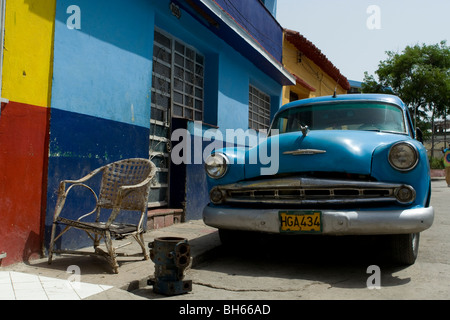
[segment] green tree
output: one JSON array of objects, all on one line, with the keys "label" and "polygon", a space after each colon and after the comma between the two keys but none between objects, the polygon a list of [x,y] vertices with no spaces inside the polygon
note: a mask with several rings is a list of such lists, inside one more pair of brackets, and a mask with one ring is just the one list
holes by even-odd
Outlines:
[{"label": "green tree", "polygon": [[435,117],[446,117],[450,104],[450,49],[445,40],[438,44],[430,45],[420,45],[408,46],[400,53],[390,51],[386,52],[388,56],[386,60],[380,62],[378,68],[375,72],[378,79],[366,72],[362,87],[362,91],[366,93],[392,93],[398,95],[409,107],[415,123],[423,132],[427,132],[431,128],[429,116],[431,113],[431,125],[433,124]]}]

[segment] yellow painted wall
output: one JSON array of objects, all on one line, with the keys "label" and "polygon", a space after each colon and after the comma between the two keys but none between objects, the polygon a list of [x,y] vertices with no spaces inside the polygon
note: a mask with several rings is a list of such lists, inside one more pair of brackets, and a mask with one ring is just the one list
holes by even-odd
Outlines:
[{"label": "yellow painted wall", "polygon": [[302,54],[301,58],[301,62],[298,62],[298,51],[296,47],[288,41],[284,40],[283,43],[283,63],[286,69],[299,77],[317,90],[315,91],[310,91],[302,85],[298,84],[295,86],[284,86],[283,91],[282,104],[289,103],[290,91],[297,93],[300,99],[322,96],[329,95],[333,95],[335,87],[337,88],[337,94],[344,94],[348,92],[339,85],[336,87],[336,81],[333,79],[311,60]]},{"label": "yellow painted wall", "polygon": [[53,52],[53,42],[56,0],[6,0],[5,27],[5,37],[2,82],[2,97],[17,102],[44,107],[50,107]]}]

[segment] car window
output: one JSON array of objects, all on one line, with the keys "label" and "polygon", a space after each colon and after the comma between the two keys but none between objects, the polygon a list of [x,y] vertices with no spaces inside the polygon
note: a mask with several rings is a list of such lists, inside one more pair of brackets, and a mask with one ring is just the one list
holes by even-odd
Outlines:
[{"label": "car window", "polygon": [[301,131],[302,127],[307,126],[311,130],[351,130],[382,131],[400,133],[406,133],[406,129],[404,119],[404,115],[402,109],[394,105],[389,104],[371,103],[344,103],[340,104],[327,104],[303,106],[290,108],[278,114],[275,118],[272,124],[272,129],[278,129],[280,134],[290,132]]}]

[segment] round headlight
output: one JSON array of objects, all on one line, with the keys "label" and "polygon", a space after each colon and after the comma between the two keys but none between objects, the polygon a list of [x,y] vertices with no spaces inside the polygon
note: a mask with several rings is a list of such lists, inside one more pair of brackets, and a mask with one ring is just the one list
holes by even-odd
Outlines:
[{"label": "round headlight", "polygon": [[417,150],[413,144],[406,142],[398,142],[391,147],[388,158],[389,158],[389,162],[393,168],[402,171],[408,171],[413,169],[417,165],[418,161],[418,154]]},{"label": "round headlight", "polygon": [[228,158],[224,155],[220,153],[210,155],[206,160],[205,163],[205,170],[209,177],[216,179],[218,179],[222,177],[226,174],[228,165]]}]

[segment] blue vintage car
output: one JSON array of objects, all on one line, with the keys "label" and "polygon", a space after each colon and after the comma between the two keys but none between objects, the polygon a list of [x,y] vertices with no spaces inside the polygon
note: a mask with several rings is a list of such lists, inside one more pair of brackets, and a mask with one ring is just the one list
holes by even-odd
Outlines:
[{"label": "blue vintage car", "polygon": [[[431,187],[430,170],[426,150],[421,142],[417,140],[412,120],[405,104],[396,95],[358,94],[306,99],[292,102],[281,107],[274,117],[268,138],[251,148],[226,148],[214,151],[204,162],[210,188],[210,203],[204,208],[203,217],[205,224],[218,228],[222,240],[228,239],[235,231],[251,231],[267,233],[341,235],[390,235],[392,251],[396,260],[403,264],[413,264],[417,257],[420,232],[430,227],[434,218],[434,210],[430,205]],[[261,160],[263,153],[271,153],[272,164]]]}]

